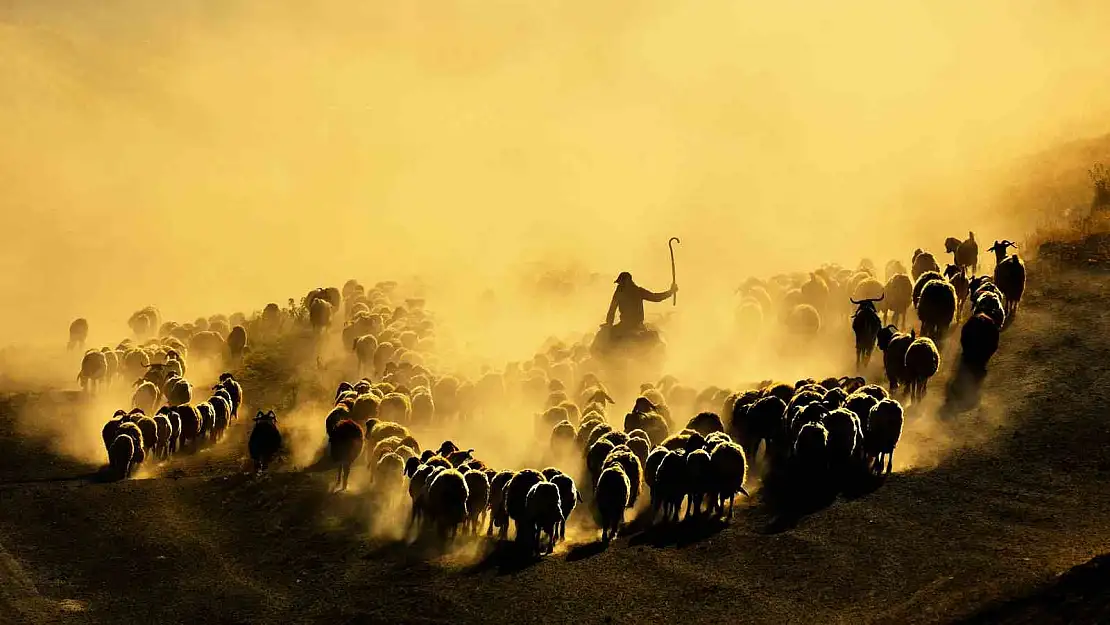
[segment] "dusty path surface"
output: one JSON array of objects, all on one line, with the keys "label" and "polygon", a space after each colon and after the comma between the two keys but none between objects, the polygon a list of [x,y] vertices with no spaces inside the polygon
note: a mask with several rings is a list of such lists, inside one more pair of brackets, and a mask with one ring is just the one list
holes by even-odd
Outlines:
[{"label": "dusty path surface", "polygon": [[[1051,597],[1064,594],[1078,607],[1069,622],[1107,622],[1106,585],[1096,593],[1078,572],[1059,581],[1067,590],[1051,588],[1055,576],[1110,550],[1110,424],[1107,413],[1110,372],[1110,278],[1098,273],[1069,271],[1033,279],[1020,316],[1007,332],[982,391],[983,405],[1001,408],[990,419],[974,409],[950,414],[946,428],[987,442],[954,450],[933,466],[895,473],[876,493],[831,505],[783,528],[762,506],[744,507],[730,526],[687,528],[679,534],[629,534],[604,549],[588,538],[536,563],[520,564],[502,556],[505,550],[487,543],[444,555],[386,540],[368,532],[366,499],[356,494],[328,495],[330,474],[280,471],[257,479],[239,472],[245,426],[239,423],[221,446],[162,468],[157,477],[112,483],[97,480],[98,467],[65,459],[17,433],[12,415],[42,402],[79,402],[73,394],[19,395],[0,399],[0,623],[120,623],[629,622],[691,621],[896,623],[977,622],[1064,622]],[[940,380],[930,388],[937,404],[943,403],[944,387]]]}]

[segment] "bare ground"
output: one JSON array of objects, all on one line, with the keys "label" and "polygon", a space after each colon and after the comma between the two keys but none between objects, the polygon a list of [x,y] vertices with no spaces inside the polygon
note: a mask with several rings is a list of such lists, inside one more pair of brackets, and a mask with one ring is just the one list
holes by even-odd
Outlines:
[{"label": "bare ground", "polygon": [[[59,457],[15,428],[13,415],[49,403],[52,415],[81,399],[68,392],[0,398],[0,623],[126,623],[627,622],[692,621],[896,623],[980,622],[1089,623],[1110,621],[1107,564],[1095,561],[1058,580],[1057,575],[1110,550],[1110,430],[1106,407],[1110,343],[1109,280],[1097,269],[1055,271],[1032,282],[1021,312],[1006,334],[981,393],[983,405],[1003,408],[1001,420],[978,409],[945,410],[945,429],[961,438],[988,442],[955,449],[931,468],[897,472],[877,491],[786,522],[758,504],[740,509],[731,525],[687,526],[676,532],[629,532],[605,549],[588,537],[538,562],[520,561],[506,546],[486,542],[447,553],[379,538],[369,525],[369,501],[356,494],[328,495],[330,474],[282,470],[257,479],[240,473],[245,425],[238,425],[222,446],[173,462],[156,477],[112,483],[98,479],[100,467]],[[946,387],[939,380],[930,391],[943,404]]]}]

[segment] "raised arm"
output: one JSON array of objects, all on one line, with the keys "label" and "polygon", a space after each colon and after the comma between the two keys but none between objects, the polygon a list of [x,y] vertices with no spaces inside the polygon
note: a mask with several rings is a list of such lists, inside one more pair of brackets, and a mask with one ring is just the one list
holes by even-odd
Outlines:
[{"label": "raised arm", "polygon": [[675,289],[672,285],[672,288],[662,292],[656,293],[640,287],[640,297],[644,300],[654,302],[660,302],[664,301],[674,293]]}]

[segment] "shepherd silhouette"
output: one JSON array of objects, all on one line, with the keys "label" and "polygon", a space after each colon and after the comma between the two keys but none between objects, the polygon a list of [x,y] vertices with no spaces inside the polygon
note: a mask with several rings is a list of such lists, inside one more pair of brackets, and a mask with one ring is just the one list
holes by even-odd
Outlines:
[{"label": "shepherd silhouette", "polygon": [[[624,337],[636,335],[645,330],[644,319],[644,301],[662,302],[677,293],[678,289],[677,284],[673,283],[670,288],[666,291],[656,293],[648,290],[634,283],[631,273],[627,272],[621,272],[615,282],[616,286],[603,328],[610,327],[614,337]],[[614,326],[614,317],[619,310],[620,320]]]}]

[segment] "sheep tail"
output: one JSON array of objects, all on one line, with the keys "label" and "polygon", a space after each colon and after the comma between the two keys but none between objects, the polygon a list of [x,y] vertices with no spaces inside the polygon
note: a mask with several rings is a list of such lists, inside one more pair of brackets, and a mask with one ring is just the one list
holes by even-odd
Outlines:
[{"label": "sheep tail", "polygon": [[746,497],[750,498],[750,494],[743,487],[739,487],[739,492],[743,494]]}]

